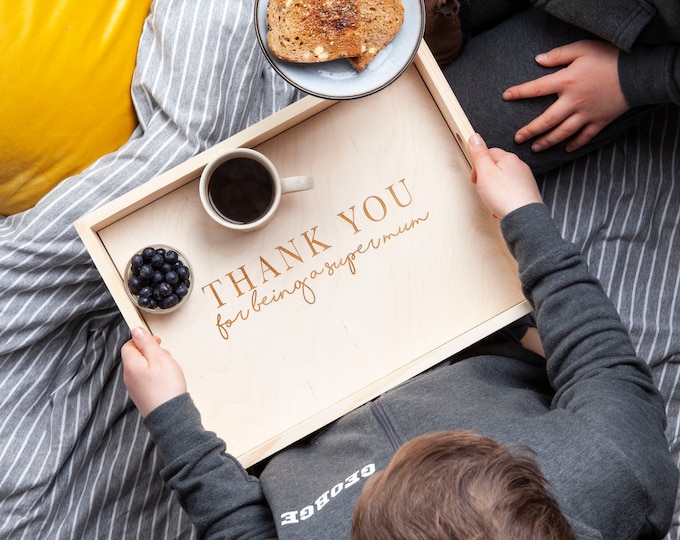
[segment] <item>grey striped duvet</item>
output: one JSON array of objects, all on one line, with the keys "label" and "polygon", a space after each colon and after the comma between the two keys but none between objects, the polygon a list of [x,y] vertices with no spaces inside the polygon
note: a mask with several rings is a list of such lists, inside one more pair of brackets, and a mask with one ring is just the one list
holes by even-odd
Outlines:
[{"label": "grey striped duvet", "polygon": [[[144,27],[132,91],[141,125],[120,150],[101,159],[79,175],[64,181],[30,211],[0,220],[0,539],[193,538],[193,529],[172,494],[161,486],[158,457],[123,386],[119,350],[129,333],[71,223],[78,217],[301,97],[268,69],[253,37],[251,5],[237,0],[183,2],[172,0],[156,0]],[[583,248],[590,264],[619,308],[641,355],[648,360],[669,407],[668,437],[674,453],[680,458],[678,384],[680,353],[680,332],[675,331],[680,257],[680,200],[678,155],[680,110],[669,106],[612,144],[540,178],[543,194],[565,236]],[[679,529],[676,518],[672,535]]]}]

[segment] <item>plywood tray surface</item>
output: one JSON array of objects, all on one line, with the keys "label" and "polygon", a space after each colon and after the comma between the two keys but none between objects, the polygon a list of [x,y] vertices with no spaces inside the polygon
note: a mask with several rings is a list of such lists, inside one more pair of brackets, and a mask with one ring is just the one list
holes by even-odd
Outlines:
[{"label": "plywood tray surface", "polygon": [[[423,45],[412,68],[385,90],[360,100],[333,102],[308,97],[203,153],[75,223],[103,277],[130,326],[146,325],[176,357],[186,373],[189,388],[203,415],[205,425],[227,441],[229,450],[247,467],[528,312],[528,307],[521,293],[515,263],[505,248],[497,223],[479,201],[469,180],[470,166],[460,146],[473,131],[427,48]],[[310,174],[316,181],[312,191],[284,195],[278,215],[262,230],[251,233],[230,232],[211,221],[203,212],[198,195],[198,178],[205,163],[227,147],[250,146],[270,157],[283,175]],[[164,316],[138,313],[126,294],[123,276],[131,254],[140,247],[166,243],[185,253],[194,269],[193,292],[181,310]]]}]

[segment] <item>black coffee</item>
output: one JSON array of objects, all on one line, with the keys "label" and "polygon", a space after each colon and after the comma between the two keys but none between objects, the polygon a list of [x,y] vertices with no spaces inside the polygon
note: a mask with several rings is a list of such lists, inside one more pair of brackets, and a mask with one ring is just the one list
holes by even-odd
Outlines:
[{"label": "black coffee", "polygon": [[257,161],[246,157],[237,157],[220,164],[213,172],[208,184],[208,191],[209,199],[214,209],[226,220],[236,224],[248,224],[262,217],[270,208],[274,199],[274,185],[272,177],[267,168]]}]

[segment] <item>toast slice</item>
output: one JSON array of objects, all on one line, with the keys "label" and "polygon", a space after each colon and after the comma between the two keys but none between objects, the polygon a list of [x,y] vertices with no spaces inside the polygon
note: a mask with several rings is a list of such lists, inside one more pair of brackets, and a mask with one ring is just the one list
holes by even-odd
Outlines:
[{"label": "toast slice", "polygon": [[360,0],[269,0],[267,12],[267,41],[272,53],[282,60],[307,63],[328,61],[340,58],[358,57],[362,50],[359,9],[358,4]]},{"label": "toast slice", "polygon": [[362,71],[373,59],[396,35],[404,22],[404,7],[401,0],[359,0],[360,21],[362,36],[362,53],[356,57],[348,59],[357,71]]}]

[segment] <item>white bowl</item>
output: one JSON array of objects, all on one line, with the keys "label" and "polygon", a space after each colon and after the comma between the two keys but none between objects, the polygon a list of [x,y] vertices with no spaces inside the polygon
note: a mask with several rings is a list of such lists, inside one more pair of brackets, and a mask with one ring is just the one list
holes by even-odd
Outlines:
[{"label": "white bowl", "polygon": [[[163,244],[150,244],[135,252],[128,261],[125,272],[125,286],[129,297],[137,308],[147,313],[162,314],[174,312],[185,304],[192,290],[191,281],[193,271],[186,257],[176,248]],[[134,284],[130,282],[133,277],[138,281]],[[185,285],[185,293],[179,285]],[[172,252],[176,253],[176,258],[174,255],[166,256]],[[142,270],[142,265],[150,267]],[[183,275],[188,269],[188,277]],[[152,263],[151,257],[153,252],[154,259]],[[167,274],[174,271],[174,276]],[[180,270],[183,266],[187,270]],[[181,265],[176,265],[175,260]]]}]

